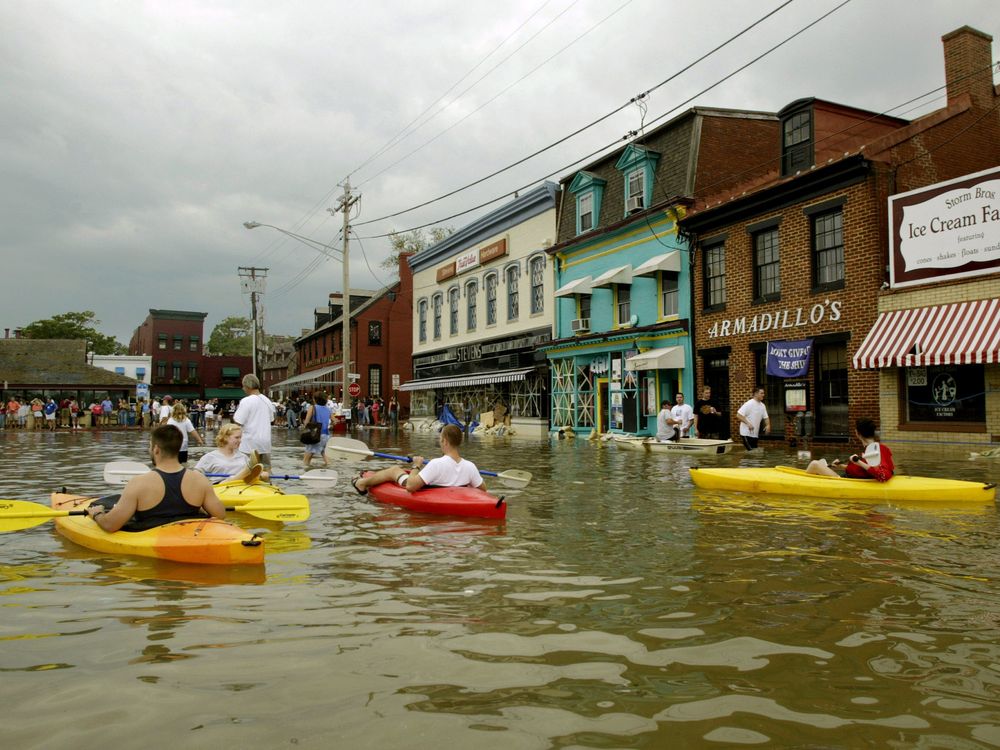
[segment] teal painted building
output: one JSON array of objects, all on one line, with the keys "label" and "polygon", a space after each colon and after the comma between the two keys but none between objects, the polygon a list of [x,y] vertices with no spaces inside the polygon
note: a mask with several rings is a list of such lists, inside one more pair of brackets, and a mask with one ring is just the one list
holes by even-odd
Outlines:
[{"label": "teal painted building", "polygon": [[660,403],[683,391],[689,403],[696,401],[692,337],[691,251],[688,242],[677,234],[677,223],[702,185],[736,185],[740,179],[755,178],[754,148],[767,146],[776,133],[777,119],[770,113],[694,108],[562,180],[557,243],[546,251],[554,258],[556,299],[553,342],[538,349],[548,359],[551,372],[551,429],[571,427],[578,433],[607,432],[653,436]]}]

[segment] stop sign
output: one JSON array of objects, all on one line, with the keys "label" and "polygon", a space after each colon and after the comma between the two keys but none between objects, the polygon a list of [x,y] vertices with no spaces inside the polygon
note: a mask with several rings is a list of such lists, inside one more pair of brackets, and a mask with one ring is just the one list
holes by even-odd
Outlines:
[{"label": "stop sign", "polygon": [[348,392],[352,397],[356,397],[360,396],[361,392],[361,388],[360,384],[356,382],[352,382],[348,387]]}]

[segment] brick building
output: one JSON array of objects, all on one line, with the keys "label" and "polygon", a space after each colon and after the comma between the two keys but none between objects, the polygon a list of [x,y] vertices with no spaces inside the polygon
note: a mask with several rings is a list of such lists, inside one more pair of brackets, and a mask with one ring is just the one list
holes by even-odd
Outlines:
[{"label": "brick building", "polygon": [[[363,396],[379,397],[388,400],[400,383],[408,379],[411,372],[411,312],[413,289],[412,274],[405,254],[400,257],[398,281],[375,292],[351,290],[351,372],[358,373]],[[329,320],[296,339],[294,343],[295,355],[288,368],[296,368],[296,374],[271,386],[287,395],[323,390],[342,400],[343,326],[341,294],[330,294]],[[396,392],[402,415],[409,410],[409,395]]]},{"label": "brick building", "polygon": [[252,372],[252,358],[248,356],[204,355],[204,322],[208,313],[187,311],[150,309],[146,320],[134,331],[129,344],[129,354],[151,356],[150,395],[156,397],[167,395],[190,399],[206,397],[238,398],[243,395],[239,388],[241,375]]},{"label": "brick building", "polygon": [[[814,414],[816,439],[843,443],[851,437],[855,418],[880,416],[879,372],[850,365],[876,318],[882,298],[888,294],[888,219],[886,209],[888,196],[998,164],[1000,153],[996,91],[991,79],[988,37],[966,27],[944,37],[948,106],[910,122],[815,99],[797,100],[780,111],[780,154],[769,177],[726,190],[703,193],[680,227],[695,245],[694,286],[698,382],[711,384],[735,432],[735,411],[758,383],[765,387],[773,440],[792,438],[794,413],[808,410]],[[782,353],[807,351],[807,364],[802,356],[782,358]]]}]

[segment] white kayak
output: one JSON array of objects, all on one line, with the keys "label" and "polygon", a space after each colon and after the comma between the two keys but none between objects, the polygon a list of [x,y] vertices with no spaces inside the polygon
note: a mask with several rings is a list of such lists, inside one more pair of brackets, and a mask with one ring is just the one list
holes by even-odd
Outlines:
[{"label": "white kayak", "polygon": [[707,455],[719,455],[729,453],[735,445],[734,441],[693,438],[682,438],[677,441],[659,441],[655,438],[643,438],[632,436],[615,436],[614,441],[615,445],[625,449],[655,453]]}]

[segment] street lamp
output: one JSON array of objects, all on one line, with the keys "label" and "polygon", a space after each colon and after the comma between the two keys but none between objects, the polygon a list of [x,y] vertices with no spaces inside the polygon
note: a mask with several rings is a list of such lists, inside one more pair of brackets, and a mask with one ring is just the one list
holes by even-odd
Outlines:
[{"label": "street lamp", "polygon": [[327,251],[334,250],[330,246],[313,239],[270,224],[248,221],[243,223],[246,229],[254,229],[262,226],[270,228],[310,246],[322,254],[342,262],[343,266],[342,343],[342,392],[341,401],[345,408],[350,408],[351,404],[349,391],[350,347],[350,316],[349,257],[348,235],[349,231],[349,210],[359,196],[351,198],[349,184],[345,189],[345,196],[341,199],[340,210],[344,211],[343,247],[339,258]]}]

